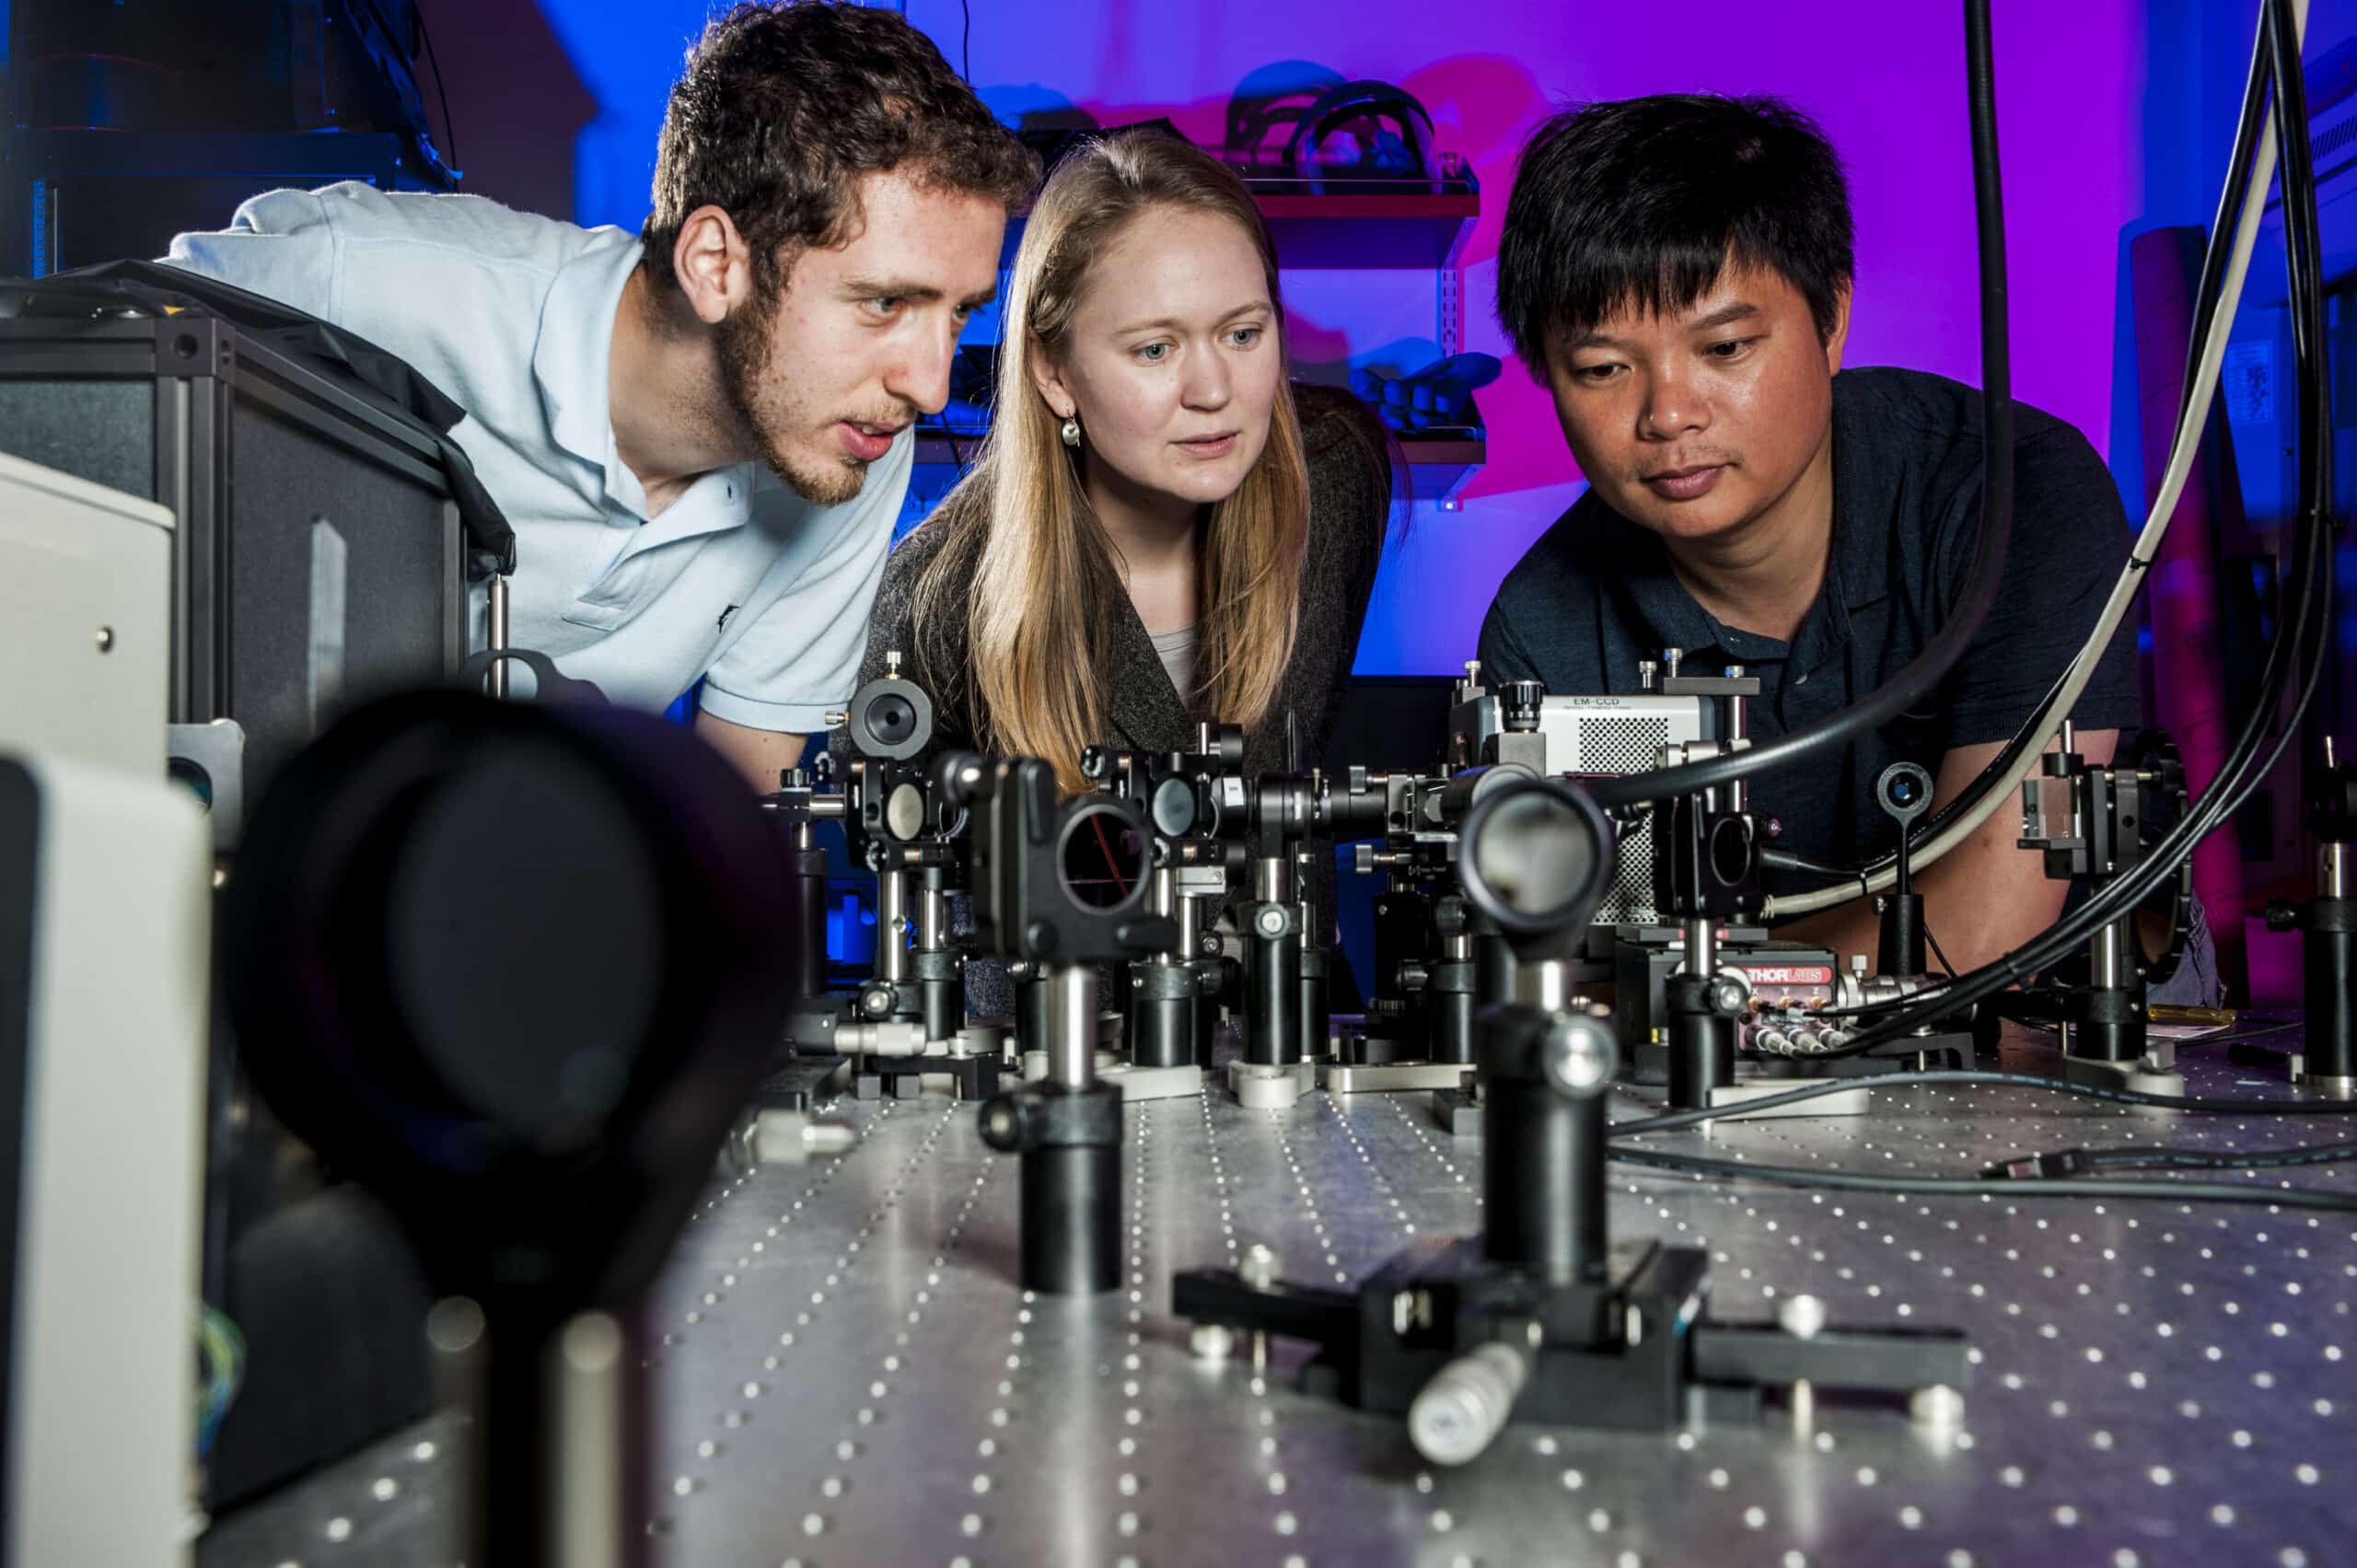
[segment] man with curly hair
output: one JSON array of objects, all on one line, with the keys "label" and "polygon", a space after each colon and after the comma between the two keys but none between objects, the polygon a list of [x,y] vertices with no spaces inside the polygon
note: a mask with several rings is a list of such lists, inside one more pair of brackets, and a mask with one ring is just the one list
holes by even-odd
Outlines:
[{"label": "man with curly hair", "polygon": [[959,329],[993,293],[1004,223],[1037,181],[1037,165],[920,33],[893,13],[824,0],[739,5],[707,26],[671,93],[659,142],[651,215],[640,234],[582,227],[470,197],[389,194],[359,183],[265,193],[243,204],[226,232],[179,236],[168,260],[341,325],[406,360],[470,411],[454,434],[519,536],[510,636],[622,703],[661,709],[701,680],[696,729],[765,789],[853,689],[870,608],[911,467],[914,421],[943,407]]}]

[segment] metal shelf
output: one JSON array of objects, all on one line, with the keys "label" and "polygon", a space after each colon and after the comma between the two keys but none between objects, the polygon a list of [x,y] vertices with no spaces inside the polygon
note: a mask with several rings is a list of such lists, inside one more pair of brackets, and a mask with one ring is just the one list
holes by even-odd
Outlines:
[{"label": "metal shelf", "polygon": [[1255,200],[1268,222],[1283,265],[1305,270],[1453,269],[1480,212],[1479,193],[1471,190],[1446,194],[1363,192],[1297,193],[1255,190]]},{"label": "metal shelf", "polygon": [[[1480,210],[1479,186],[1456,159],[1449,159],[1436,192],[1430,182],[1392,179],[1353,180],[1331,175],[1316,179],[1238,169],[1268,224],[1282,264],[1289,270],[1455,269]],[[1001,269],[1011,268],[1025,226],[1019,217],[1009,224],[1003,245]]]},{"label": "metal shelf", "polygon": [[1418,438],[1402,435],[1399,441],[1409,459],[1411,494],[1414,500],[1433,502],[1441,511],[1454,512],[1459,509],[1459,495],[1470,478],[1486,461],[1486,438],[1457,436]]}]

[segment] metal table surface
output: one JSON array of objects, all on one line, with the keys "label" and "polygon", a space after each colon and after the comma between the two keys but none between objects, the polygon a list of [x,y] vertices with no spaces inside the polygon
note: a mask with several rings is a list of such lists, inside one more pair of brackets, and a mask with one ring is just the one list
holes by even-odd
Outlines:
[{"label": "metal table surface", "polygon": [[[1290,1279],[1353,1282],[1412,1236],[1469,1231],[1480,1221],[1479,1144],[1451,1140],[1418,1096],[1306,1097],[1289,1112],[1248,1112],[1210,1090],[1126,1110],[1127,1287],[1097,1300],[1028,1299],[1015,1285],[1016,1161],[981,1145],[972,1109],[937,1097],[835,1107],[860,1132],[850,1154],[720,1183],[686,1229],[649,1308],[659,1482],[651,1561],[670,1565],[1566,1563],[2326,1564],[2357,1562],[2357,1215],[2168,1202],[1864,1195],[1783,1189],[1615,1167],[1612,1227],[1708,1249],[1714,1316],[1765,1317],[1795,1292],[1820,1297],[1834,1321],[1960,1326],[1970,1332],[1975,1367],[1960,1430],[1929,1431],[1897,1409],[1819,1403],[1806,1430],[1778,1406],[1760,1426],[1637,1436],[1516,1425],[1472,1466],[1444,1471],[1420,1462],[1399,1420],[1365,1416],[1295,1391],[1303,1346],[1274,1345],[1267,1372],[1198,1362],[1168,1308],[1170,1274],[1271,1246]],[[2242,1149],[2341,1137],[2342,1119],[2170,1115],[2014,1088],[1884,1091],[1868,1116],[1758,1119],[1655,1138],[1658,1147],[1886,1174],[1971,1175],[1994,1157],[2072,1144],[2143,1141]],[[202,1568],[430,1562],[450,1434],[430,1423],[215,1527],[199,1547]],[[2183,1057],[2191,1093],[2282,1099],[2288,1089],[2197,1045]],[[2357,1194],[2348,1167],[2225,1177]],[[2012,1041],[2008,1063],[2038,1065],[2039,1048]]]}]

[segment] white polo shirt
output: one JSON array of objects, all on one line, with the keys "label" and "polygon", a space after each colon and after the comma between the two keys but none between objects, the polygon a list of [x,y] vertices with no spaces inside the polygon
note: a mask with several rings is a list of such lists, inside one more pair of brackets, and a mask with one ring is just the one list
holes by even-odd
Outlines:
[{"label": "white polo shirt", "polygon": [[510,641],[550,655],[564,673],[593,681],[614,702],[660,710],[704,677],[701,706],[726,720],[764,730],[810,734],[852,694],[864,649],[866,622],[912,465],[913,436],[904,432],[851,503],[825,508],[804,502],[758,462],[705,473],[652,520],[640,482],[617,455],[609,412],[609,363],[617,303],[642,250],[637,238],[612,227],[587,230],[470,196],[389,194],[350,181],[315,192],[274,191],[244,203],[226,232],[180,235],[166,260],[328,319],[405,359],[470,413],[452,433],[518,535]]}]

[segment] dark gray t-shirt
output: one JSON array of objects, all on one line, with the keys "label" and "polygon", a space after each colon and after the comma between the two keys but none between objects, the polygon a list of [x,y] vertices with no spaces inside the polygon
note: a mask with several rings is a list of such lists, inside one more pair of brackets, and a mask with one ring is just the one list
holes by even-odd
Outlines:
[{"label": "dark gray t-shirt", "polygon": [[[1692,675],[1739,663],[1762,682],[1748,716],[1755,738],[1771,738],[1848,705],[1909,662],[1936,633],[1968,577],[1980,522],[1980,407],[1978,390],[1928,373],[1876,367],[1843,372],[1833,382],[1835,517],[1831,558],[1824,586],[1790,644],[1723,626],[1678,582],[1659,537],[1614,513],[1593,490],[1581,497],[1508,574],[1484,622],[1479,645],[1484,682],[1536,678],[1558,694],[1622,694],[1638,691],[1638,662],[1678,646]],[[2099,456],[2073,427],[2034,408],[2015,405],[2015,512],[1998,598],[1976,638],[1933,698],[1837,756],[1770,772],[1758,779],[1753,806],[1782,826],[1776,846],[1822,863],[1850,865],[1889,851],[1895,826],[1872,798],[1875,779],[1893,761],[1913,761],[1934,772],[1950,749],[2007,739],[2035,708],[2091,629],[2131,543],[2118,492]],[[2141,721],[2132,620],[2124,624],[2073,712],[2082,729],[2132,728]],[[1771,892],[1823,886],[1822,879],[1770,873]]]}]

